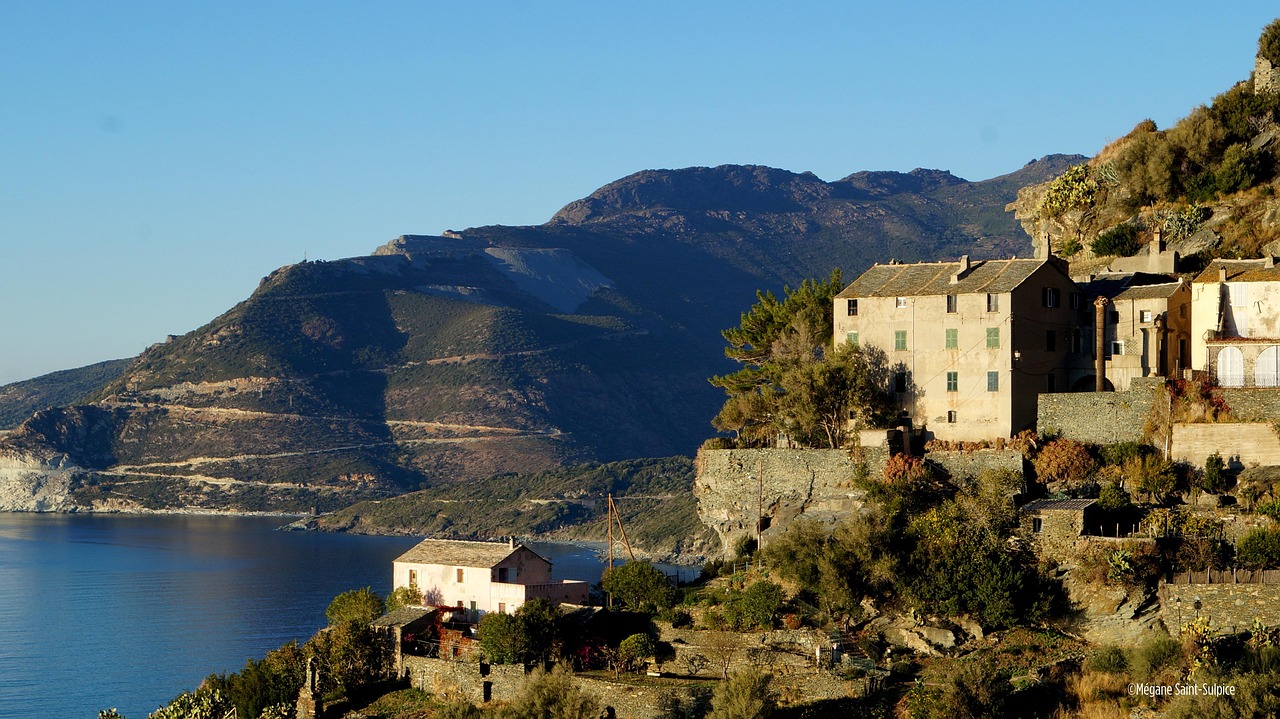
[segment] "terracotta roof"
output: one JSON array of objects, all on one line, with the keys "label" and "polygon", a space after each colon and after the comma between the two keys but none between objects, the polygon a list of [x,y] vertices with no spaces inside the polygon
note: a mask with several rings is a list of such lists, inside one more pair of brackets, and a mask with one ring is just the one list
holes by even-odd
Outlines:
[{"label": "terracotta roof", "polygon": [[1096,503],[1096,499],[1039,499],[1033,501],[1022,507],[1022,511],[1078,511],[1083,510]]},{"label": "terracotta roof", "polygon": [[515,552],[526,548],[521,545],[514,547],[505,542],[484,542],[452,540],[425,539],[395,560],[396,562],[440,565],[462,567],[490,568],[498,564]]},{"label": "terracotta roof", "polygon": [[[1280,266],[1275,266],[1274,260],[1264,259],[1234,260],[1215,259],[1192,281],[1196,283],[1220,282],[1220,269],[1226,268],[1228,281],[1280,281]],[[1267,266],[1269,262],[1273,265]]]},{"label": "terracotta roof", "polygon": [[1033,273],[1048,262],[1040,259],[1011,259],[1007,260],[983,260],[971,261],[969,270],[953,285],[949,279],[961,269],[961,262],[897,264],[877,264],[868,269],[837,296],[842,298],[908,296],[1008,292],[1020,285]]}]

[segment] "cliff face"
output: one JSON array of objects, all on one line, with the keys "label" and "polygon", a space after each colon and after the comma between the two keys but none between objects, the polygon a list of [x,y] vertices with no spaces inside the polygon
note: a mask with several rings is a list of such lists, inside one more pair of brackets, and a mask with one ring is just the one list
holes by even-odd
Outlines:
[{"label": "cliff face", "polygon": [[1005,255],[1027,250],[1026,237],[1001,209],[1021,184],[1048,178],[1077,158],[1049,157],[1002,178],[971,183],[941,171],[859,173],[835,182],[770,168],[733,166],[636,173],[569,205],[542,227],[479,227],[442,236],[405,236],[386,244],[371,256],[287,266],[267,275],[253,295],[203,327],[149,349],[80,405],[38,411],[0,443],[0,452],[64,456],[84,473],[71,495],[85,506],[110,502],[152,507],[193,506],[262,510],[307,510],[514,471],[531,472],[581,462],[693,453],[723,397],[705,379],[729,369],[719,331],[736,324],[759,288],[774,289],[843,268],[850,278],[875,260]]}]

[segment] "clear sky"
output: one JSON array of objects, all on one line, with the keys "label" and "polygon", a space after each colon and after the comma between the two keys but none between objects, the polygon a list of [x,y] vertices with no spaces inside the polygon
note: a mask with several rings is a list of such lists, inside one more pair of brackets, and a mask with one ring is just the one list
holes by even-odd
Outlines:
[{"label": "clear sky", "polygon": [[286,263],[366,254],[395,236],[490,224],[536,224],[599,186],[638,170],[732,163],[763,164],[835,179],[865,169],[941,168],[974,180],[1000,175],[1048,153],[1092,153],[1148,116],[1164,127],[1249,75],[1260,29],[1280,12],[1274,2],[809,2],[209,2],[73,2],[6,0],[0,4],[0,383],[136,353],[167,335],[192,331],[248,295],[263,275]]}]

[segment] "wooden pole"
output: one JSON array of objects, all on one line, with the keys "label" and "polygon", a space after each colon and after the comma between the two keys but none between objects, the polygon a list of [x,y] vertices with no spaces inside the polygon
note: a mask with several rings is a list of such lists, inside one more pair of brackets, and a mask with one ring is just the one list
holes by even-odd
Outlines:
[{"label": "wooden pole", "polygon": [[626,534],[622,522],[620,513],[617,509],[611,494],[608,497],[610,513],[611,517],[616,517],[617,525],[621,536],[629,555],[631,561],[635,561],[635,556]]},{"label": "wooden pole", "polygon": [[[608,513],[608,560],[607,571],[613,568],[614,555],[613,554],[614,545],[613,532],[613,505],[611,493],[608,497],[608,503],[607,507]],[[612,592],[608,592],[607,607],[612,610],[613,602],[613,597]]]}]

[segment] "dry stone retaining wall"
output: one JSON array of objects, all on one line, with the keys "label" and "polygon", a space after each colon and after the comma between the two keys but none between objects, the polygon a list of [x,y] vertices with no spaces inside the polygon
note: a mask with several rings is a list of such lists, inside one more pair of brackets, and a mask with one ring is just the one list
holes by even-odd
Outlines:
[{"label": "dry stone retaining wall", "polygon": [[1037,429],[1042,434],[1052,434],[1093,444],[1108,444],[1128,441],[1143,442],[1144,428],[1164,384],[1163,377],[1133,378],[1129,390],[1124,392],[1104,392],[1056,393],[1039,395]]},{"label": "dry stone retaining wall", "polygon": [[1233,467],[1265,466],[1280,465],[1280,438],[1272,424],[1235,422],[1224,423],[1175,424],[1173,428],[1172,455],[1177,459],[1183,460],[1197,466],[1202,466],[1209,455],[1217,452]]},{"label": "dry stone retaining wall", "polygon": [[1183,626],[1195,619],[1197,615],[1209,616],[1213,630],[1219,632],[1247,630],[1256,617],[1266,626],[1280,626],[1280,584],[1164,584],[1160,592],[1163,621],[1173,636],[1177,636]]},{"label": "dry stone retaining wall", "polygon": [[1218,392],[1227,405],[1232,419],[1248,422],[1274,422],[1280,419],[1280,388],[1221,388]]}]

